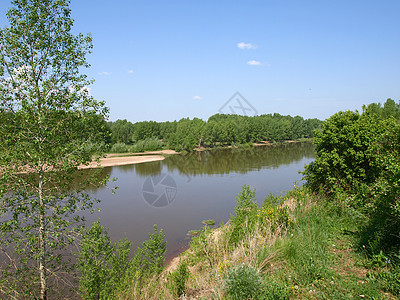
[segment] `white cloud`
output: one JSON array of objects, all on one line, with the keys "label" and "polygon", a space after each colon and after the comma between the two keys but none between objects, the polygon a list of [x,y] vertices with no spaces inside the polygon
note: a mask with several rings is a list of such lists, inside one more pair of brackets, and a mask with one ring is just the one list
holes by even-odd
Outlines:
[{"label": "white cloud", "polygon": [[247,62],[248,65],[255,66],[260,66],[263,64],[259,61],[253,60],[251,60]]},{"label": "white cloud", "polygon": [[102,72],[97,73],[100,75],[105,75],[106,76],[111,75],[111,72],[104,71]]},{"label": "white cloud", "polygon": [[237,44],[237,47],[240,49],[246,50],[253,49],[257,49],[258,47],[257,45],[249,43],[247,43],[241,42]]},{"label": "white cloud", "polygon": [[202,100],[203,98],[199,96],[194,96],[193,99],[196,100]]},{"label": "white cloud", "polygon": [[128,74],[133,74],[135,72],[132,70],[128,70]]}]

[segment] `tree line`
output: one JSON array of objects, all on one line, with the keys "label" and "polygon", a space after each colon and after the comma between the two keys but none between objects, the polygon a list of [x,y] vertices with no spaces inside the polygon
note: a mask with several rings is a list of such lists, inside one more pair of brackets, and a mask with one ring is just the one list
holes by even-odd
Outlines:
[{"label": "tree line", "polygon": [[197,118],[183,118],[178,121],[169,122],[142,121],[142,122],[132,123],[126,120],[118,120],[114,122],[109,122],[111,137],[110,144],[118,144],[133,145],[141,141],[155,139],[162,140],[164,144],[170,148],[178,151],[185,150],[190,151],[197,147],[209,147],[251,143],[259,141],[276,141],[291,140],[305,138],[313,138],[313,130],[318,130],[321,126],[322,121],[318,119],[304,119],[299,116],[284,116],[277,113],[257,116],[248,116],[220,114],[216,114],[210,117],[207,121]]}]

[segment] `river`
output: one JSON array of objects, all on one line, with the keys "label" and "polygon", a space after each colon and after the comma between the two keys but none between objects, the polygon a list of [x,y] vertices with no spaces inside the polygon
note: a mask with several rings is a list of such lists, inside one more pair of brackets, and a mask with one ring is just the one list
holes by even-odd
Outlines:
[{"label": "river", "polygon": [[[154,224],[163,229],[167,242],[167,259],[171,258],[188,245],[190,239],[187,235],[188,230],[201,229],[203,220],[212,219],[218,224],[228,220],[236,203],[235,197],[241,191],[241,187],[245,184],[256,190],[257,199],[260,204],[269,193],[280,195],[293,188],[295,183],[301,184],[301,170],[315,158],[313,144],[307,143],[293,143],[271,146],[261,146],[248,149],[222,149],[169,156],[163,161],[105,168],[104,172],[117,180],[108,184],[109,188],[103,187],[93,190],[93,195],[102,201],[97,205],[102,210],[86,217],[90,223],[101,217],[101,224],[108,228],[112,240],[127,238],[136,246],[148,237],[148,233],[153,231]],[[119,187],[114,194],[109,189],[115,185]]]}]

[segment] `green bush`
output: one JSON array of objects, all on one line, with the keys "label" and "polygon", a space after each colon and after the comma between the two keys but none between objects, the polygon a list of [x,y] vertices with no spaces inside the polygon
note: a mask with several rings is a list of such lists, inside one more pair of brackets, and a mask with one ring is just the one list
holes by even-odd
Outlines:
[{"label": "green bush", "polygon": [[161,140],[157,139],[159,138],[151,137],[153,138],[147,138],[143,140],[140,140],[133,145],[129,148],[129,152],[136,152],[155,151],[160,150],[163,148],[163,144]]},{"label": "green bush", "polygon": [[224,290],[228,299],[236,300],[249,299],[257,299],[261,295],[263,287],[261,275],[257,269],[249,265],[243,264],[229,269],[226,276],[224,278]]},{"label": "green bush", "polygon": [[184,263],[179,263],[178,267],[175,271],[171,273],[168,279],[169,283],[168,287],[173,295],[176,297],[178,297],[185,293],[185,287],[190,275],[190,271],[189,271],[187,262],[182,262]]},{"label": "green bush", "polygon": [[117,143],[112,146],[110,151],[113,153],[124,153],[128,152],[128,146],[124,143]]},{"label": "green bush", "polygon": [[141,272],[145,274],[160,274],[163,268],[165,262],[166,244],[165,237],[162,229],[158,231],[157,227],[158,226],[154,225],[154,232],[149,234],[149,239],[145,240],[137,250]]},{"label": "green bush", "polygon": [[304,174],[308,184],[315,191],[322,189],[328,194],[334,193],[338,189],[354,194],[358,192],[360,187],[375,181],[379,172],[378,167],[374,162],[376,158],[373,152],[373,147],[378,140],[395,125],[394,119],[384,120],[380,119],[374,114],[360,114],[356,112],[347,111],[337,113],[324,122],[322,130],[315,133],[314,142],[316,145],[316,160],[306,167]]},{"label": "green bush", "polygon": [[396,253],[400,246],[400,180],[400,123],[390,129],[385,135],[383,135],[378,143],[374,145],[373,152],[376,158],[374,162],[379,170],[379,176],[375,182],[371,185],[371,194],[374,199],[374,205],[370,209],[370,223],[364,233],[362,243],[370,246],[369,249],[372,254],[377,254],[382,249]]},{"label": "green bush", "polygon": [[129,260],[129,256],[131,244],[128,240],[123,241],[113,244],[104,227],[100,225],[100,221],[97,221],[89,228],[84,231],[80,244],[80,251],[78,259],[78,268],[81,273],[79,280],[79,288],[82,299],[111,299],[115,298],[115,291],[119,288],[123,281],[126,272],[130,266]]},{"label": "green bush", "polygon": [[[315,161],[306,167],[304,174],[308,185],[316,192],[322,190],[336,201],[344,201],[369,217],[369,225],[363,229],[361,243],[366,246],[370,254],[378,254],[380,250],[396,252],[400,245],[400,194],[400,133],[400,125],[398,120],[393,117],[394,112],[390,114],[384,114],[385,108],[380,112],[378,107],[369,106],[364,113],[352,112],[340,112],[334,115],[325,122],[321,131],[315,133],[314,144],[315,142],[317,156]],[[390,107],[385,104],[386,108]]]},{"label": "green bush", "polygon": [[78,258],[78,269],[82,275],[79,278],[79,289],[82,299],[92,300],[107,299],[116,299],[123,295],[129,295],[134,285],[139,289],[150,277],[161,274],[165,260],[166,244],[162,230],[158,231],[156,225],[154,225],[154,233],[149,233],[149,239],[143,242],[134,254],[131,260],[130,255],[131,242],[127,240],[117,242],[113,244],[107,232],[98,220],[89,228],[83,231],[80,246],[80,250]]},{"label": "green bush", "polygon": [[231,216],[232,232],[230,239],[230,243],[236,244],[244,238],[246,234],[251,234],[253,231],[257,222],[257,218],[258,206],[256,201],[255,190],[251,190],[248,185],[244,185],[241,191],[236,198],[237,204],[234,209],[235,215]]}]

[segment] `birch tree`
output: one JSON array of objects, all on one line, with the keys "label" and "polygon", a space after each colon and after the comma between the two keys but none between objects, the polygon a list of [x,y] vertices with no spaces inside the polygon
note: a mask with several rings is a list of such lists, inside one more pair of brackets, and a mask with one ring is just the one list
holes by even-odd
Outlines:
[{"label": "birch tree", "polygon": [[83,190],[85,186],[83,180],[75,180],[73,190],[72,185],[79,165],[88,163],[99,150],[96,146],[99,141],[107,112],[103,102],[96,101],[90,94],[88,86],[91,82],[81,71],[89,66],[86,57],[93,47],[91,35],[73,34],[72,30],[73,22],[68,0],[13,0],[7,13],[8,25],[0,29],[0,208],[1,260],[7,262],[1,269],[2,275],[0,282],[1,292],[12,298],[47,299],[51,282],[63,268],[65,260],[62,256],[63,250],[74,241],[76,229],[82,219],[79,211],[92,208],[94,201]]}]

